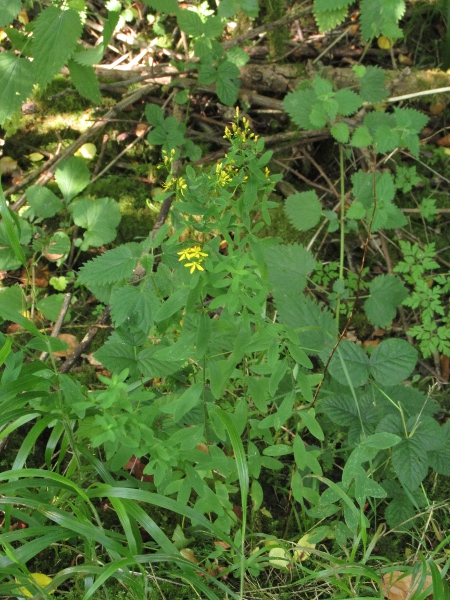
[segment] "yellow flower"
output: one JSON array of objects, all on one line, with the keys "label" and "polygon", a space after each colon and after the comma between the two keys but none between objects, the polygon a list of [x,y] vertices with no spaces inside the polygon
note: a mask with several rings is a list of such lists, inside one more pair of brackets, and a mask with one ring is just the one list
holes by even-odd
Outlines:
[{"label": "yellow flower", "polygon": [[196,261],[192,261],[194,262],[186,263],[184,266],[188,268],[190,268],[190,274],[193,274],[196,268],[197,269],[200,271],[204,271],[204,269],[201,265],[201,263]]},{"label": "yellow flower", "polygon": [[188,248],[177,253],[180,256],[179,261],[186,260],[190,260],[193,258],[197,259],[201,262],[203,258],[208,256],[208,253],[202,252],[201,246],[193,246],[195,247]]},{"label": "yellow flower", "polygon": [[[51,583],[52,579],[48,576],[44,574],[40,573],[30,573],[30,579],[34,581],[40,588],[44,588]],[[24,586],[19,588],[18,593],[22,596],[29,598],[31,598],[35,595],[32,593],[27,589],[28,588]],[[30,585],[31,589],[35,587]],[[48,593],[55,593],[52,591]]]}]

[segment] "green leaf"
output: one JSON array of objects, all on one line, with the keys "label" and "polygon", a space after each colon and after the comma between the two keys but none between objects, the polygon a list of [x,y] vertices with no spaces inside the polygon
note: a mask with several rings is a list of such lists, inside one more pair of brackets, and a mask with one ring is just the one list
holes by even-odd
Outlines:
[{"label": "green leaf", "polygon": [[362,125],[356,128],[353,133],[350,143],[352,146],[360,148],[361,147],[366,147],[371,145],[373,139],[367,127]]},{"label": "green leaf", "polygon": [[70,239],[65,232],[61,231],[56,231],[51,237],[47,244],[44,245],[43,250],[46,255],[47,260],[58,260],[69,253],[70,249],[71,243]]},{"label": "green leaf", "polygon": [[179,9],[178,2],[177,0],[144,0],[144,3],[154,9],[154,10],[163,14],[169,14],[178,13]]},{"label": "green leaf", "polygon": [[175,292],[163,303],[161,307],[158,311],[155,316],[155,321],[160,322],[166,320],[178,311],[185,306],[189,291],[189,287],[182,287]]},{"label": "green leaf", "polygon": [[364,439],[363,442],[364,445],[374,449],[381,450],[388,449],[398,444],[402,439],[397,435],[385,432],[379,432],[381,433],[376,433]]},{"label": "green leaf", "polygon": [[420,440],[414,437],[405,438],[397,445],[392,449],[392,460],[393,466],[399,481],[409,489],[414,490],[418,488],[420,484],[427,475],[429,467],[427,453],[426,449]]},{"label": "green leaf", "polygon": [[450,477],[450,420],[447,420],[445,424],[442,427],[442,432],[445,442],[444,447],[438,451],[431,451],[428,453],[430,465],[436,473],[449,477]]},{"label": "green leaf", "polygon": [[322,33],[325,32],[330,31],[340,24],[344,21],[348,13],[348,8],[344,7],[345,8],[332,8],[328,10],[320,11],[315,11],[314,15],[320,32]]},{"label": "green leaf", "polygon": [[205,33],[206,33],[205,27],[198,13],[191,10],[181,10],[178,14],[177,19],[180,29],[189,35],[195,37],[199,37]]},{"label": "green leaf", "polygon": [[418,353],[407,341],[399,339],[390,339],[382,341],[375,349],[370,358],[370,374],[380,383],[386,385],[395,385],[405,380],[413,371],[417,361]]},{"label": "green leaf", "polygon": [[183,360],[178,361],[172,360],[159,360],[155,355],[161,349],[157,346],[153,346],[145,349],[140,352],[138,356],[138,365],[140,372],[146,377],[157,378],[165,377],[174,373],[181,368],[185,361]]},{"label": "green leaf", "polygon": [[61,10],[55,6],[48,6],[36,17],[33,39],[33,66],[37,80],[44,88],[66,63],[74,51],[82,32],[82,24],[80,14],[73,9]]},{"label": "green leaf", "polygon": [[26,200],[33,210],[36,216],[43,218],[48,218],[52,217],[63,209],[63,203],[52,191],[45,187],[36,185],[26,188]]},{"label": "green leaf", "polygon": [[67,204],[83,190],[86,188],[90,180],[90,172],[84,161],[81,157],[72,157],[61,162],[58,167],[55,173],[55,178],[59,188]]},{"label": "green leaf", "polygon": [[113,373],[120,373],[125,369],[129,369],[129,375],[132,379],[138,377],[139,373],[137,366],[138,364],[135,354],[135,349],[127,344],[115,342],[108,342],[93,354],[95,359],[99,361],[104,367]]},{"label": "green leaf", "polygon": [[360,17],[361,33],[364,40],[368,40],[381,34],[391,39],[396,39],[401,37],[402,33],[397,24],[400,19],[403,15],[405,10],[405,0],[362,0],[360,8],[361,15]]},{"label": "green leaf", "polygon": [[352,342],[344,340],[339,345],[329,364],[329,371],[332,376],[343,385],[349,386],[350,382],[355,387],[360,387],[366,383],[369,377],[369,359],[360,346]]},{"label": "green leaf", "polygon": [[367,317],[372,324],[377,327],[389,327],[396,314],[397,307],[401,305],[408,295],[408,291],[406,287],[398,277],[388,274],[375,277],[370,284],[369,288],[370,292],[370,296],[365,302],[364,307]]},{"label": "green leaf", "polygon": [[[44,316],[48,321],[56,322],[61,311],[65,296],[64,294],[54,294],[45,298],[37,302],[37,308]],[[71,316],[69,310],[64,318],[64,322],[70,321]]]},{"label": "green leaf", "polygon": [[207,18],[204,24],[204,32],[207,37],[211,39],[216,38],[221,35],[223,31],[223,27],[222,20],[219,16],[214,15]]},{"label": "green leaf", "polygon": [[76,51],[73,56],[73,60],[81,66],[92,66],[101,62],[103,56],[104,50],[104,44],[102,43],[92,48],[85,50]]},{"label": "green leaf", "polygon": [[360,95],[364,101],[374,104],[380,103],[388,97],[388,92],[385,83],[386,78],[384,70],[376,66],[369,66],[365,68],[365,72],[360,79]]},{"label": "green leaf", "polygon": [[[26,258],[22,246],[21,246],[23,234],[20,227],[20,222],[23,221],[25,225],[26,223],[23,219],[19,220],[17,216],[13,217],[9,208],[7,207],[5,198],[1,186],[0,187],[0,214],[2,218],[1,227],[6,235],[7,241],[7,245],[11,248],[15,258],[18,262],[24,266],[26,266]],[[28,229],[31,238],[31,229],[28,225]],[[25,226],[22,230],[25,231]],[[28,235],[24,238],[27,239]]]},{"label": "green leaf", "polygon": [[95,200],[85,199],[74,200],[70,205],[69,209],[72,213],[75,224],[85,229],[81,250],[86,250],[90,247],[97,247],[102,246],[111,242],[115,239],[117,233],[116,229],[120,222],[121,216],[119,206],[117,202],[111,198],[100,198]]},{"label": "green leaf", "polygon": [[0,55],[0,123],[2,123],[20,109],[22,105],[30,95],[34,84],[34,72],[32,63],[28,59],[17,57],[13,52],[2,52]]},{"label": "green leaf", "polygon": [[284,205],[284,209],[290,221],[294,227],[300,231],[306,231],[315,226],[319,222],[322,211],[322,206],[315,191],[310,191],[297,193],[292,195],[287,198]]},{"label": "green leaf", "polygon": [[86,98],[95,104],[101,104],[101,95],[98,80],[93,67],[80,64],[74,60],[68,60],[68,66],[71,80],[80,95]]},{"label": "green leaf", "polygon": [[315,416],[315,411],[312,407],[307,411],[303,410],[298,413],[301,420],[308,430],[310,434],[320,441],[324,441],[325,438],[322,429]]},{"label": "green leaf", "polygon": [[156,127],[164,124],[164,113],[161,107],[156,104],[146,104],[145,109],[145,115],[149,123]]},{"label": "green leaf", "polygon": [[266,249],[265,255],[268,271],[268,278],[273,290],[283,291],[288,290],[294,294],[301,294],[306,286],[306,278],[314,268],[315,262],[311,253],[302,246],[298,244],[280,245]]},{"label": "green leaf", "polygon": [[22,0],[0,0],[0,27],[4,27],[10,24],[16,18],[20,11],[22,7]]},{"label": "green leaf", "polygon": [[33,335],[42,339],[43,335],[31,321],[20,313],[22,310],[26,309],[26,301],[21,289],[16,286],[9,288],[0,288],[0,317],[6,320],[16,323]]},{"label": "green leaf", "polygon": [[152,311],[153,303],[147,286],[135,286],[128,285],[115,289],[112,293],[110,301],[111,309],[111,317],[115,327],[118,328],[125,324],[127,329],[136,329],[147,333],[153,323]]},{"label": "green leaf", "polygon": [[350,134],[350,130],[349,126],[345,123],[341,122],[336,124],[331,127],[331,133],[338,143],[347,143],[349,139]]},{"label": "green leaf", "polygon": [[[320,412],[326,414],[333,422],[341,427],[348,427],[361,424],[360,423],[358,407],[353,397],[344,394],[331,397],[325,398],[319,403]],[[365,397],[358,399],[360,411],[362,416],[366,413],[371,404],[371,400]]]},{"label": "green leaf", "polygon": [[216,90],[219,100],[226,105],[231,106],[236,103],[238,95],[239,87],[237,77],[238,79],[240,73],[238,67],[233,63],[227,60],[220,63],[217,70],[216,83]]},{"label": "green leaf", "polygon": [[350,116],[354,114],[361,106],[363,102],[362,98],[356,93],[348,89],[342,89],[337,91],[335,95],[335,99],[338,103],[338,109],[339,113],[345,116]]},{"label": "green leaf", "polygon": [[402,530],[410,529],[414,523],[413,519],[416,515],[416,511],[408,496],[400,485],[398,488],[398,493],[388,505],[385,511],[385,515],[386,521],[390,528],[394,529],[398,529],[401,524],[402,526]]},{"label": "green leaf", "polygon": [[249,54],[239,46],[236,46],[227,51],[226,56],[227,60],[232,63],[239,67],[243,66],[249,62],[250,58]]},{"label": "green leaf", "polygon": [[295,124],[306,130],[313,130],[317,127],[312,122],[310,116],[317,102],[317,97],[315,93],[312,89],[302,89],[300,88],[287,94],[282,102],[285,110]]},{"label": "green leaf", "polygon": [[131,277],[141,255],[141,245],[136,243],[129,243],[108,251],[83,265],[78,272],[78,281],[83,284],[89,286],[90,284],[105,285],[123,281]]}]

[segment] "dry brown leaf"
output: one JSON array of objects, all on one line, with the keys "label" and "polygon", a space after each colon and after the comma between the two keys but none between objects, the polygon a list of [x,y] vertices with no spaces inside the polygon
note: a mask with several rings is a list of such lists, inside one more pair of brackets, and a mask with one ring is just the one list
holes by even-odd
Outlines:
[{"label": "dry brown leaf", "polygon": [[185,559],[194,564],[198,564],[198,562],[192,549],[188,548],[180,549],[180,553]]},{"label": "dry brown leaf", "polygon": [[135,131],[135,135],[138,137],[142,137],[146,132],[149,126],[144,123],[139,123],[136,127]]},{"label": "dry brown leaf", "polygon": [[60,340],[68,344],[69,347],[65,350],[59,351],[57,352],[53,352],[53,356],[58,357],[64,358],[68,356],[78,347],[79,343],[77,339],[74,335],[70,334],[64,334],[64,333],[57,336]]},{"label": "dry brown leaf", "polygon": [[447,103],[443,101],[436,101],[432,103],[431,103],[429,107],[429,111],[432,115],[436,116],[441,114],[447,107]]},{"label": "dry brown leaf", "polygon": [[[382,582],[381,586],[383,595],[389,600],[408,600],[417,590],[421,578],[419,574],[414,580],[410,574],[405,576],[403,571],[394,571],[386,574],[382,578]],[[432,585],[432,576],[427,576],[420,592],[421,593]]]},{"label": "dry brown leaf", "polygon": [[19,278],[22,283],[26,285],[34,285],[38,287],[44,288],[48,287],[50,275],[48,265],[37,264],[34,268],[34,272],[32,271],[32,275],[30,279],[26,270],[23,269]]},{"label": "dry brown leaf", "polygon": [[92,353],[87,355],[82,355],[83,358],[87,358],[86,359],[89,363],[89,364],[95,368],[103,368],[103,366],[101,362],[96,359],[95,358]]},{"label": "dry brown leaf", "polygon": [[449,147],[450,145],[450,134],[446,134],[448,135],[444,136],[437,141],[437,144],[444,147]]}]

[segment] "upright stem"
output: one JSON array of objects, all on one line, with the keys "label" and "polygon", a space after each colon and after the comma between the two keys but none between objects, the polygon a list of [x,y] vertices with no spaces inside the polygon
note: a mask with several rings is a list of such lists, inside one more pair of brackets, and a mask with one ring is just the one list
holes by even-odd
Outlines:
[{"label": "upright stem", "polygon": [[[339,271],[339,280],[343,281],[344,277],[345,240],[345,231],[344,227],[345,223],[345,182],[344,177],[345,173],[344,168],[344,152],[343,147],[341,144],[339,147],[340,171],[340,194],[341,198],[340,203],[340,248]],[[340,304],[340,296],[338,296],[336,310],[336,320],[339,326]]]}]

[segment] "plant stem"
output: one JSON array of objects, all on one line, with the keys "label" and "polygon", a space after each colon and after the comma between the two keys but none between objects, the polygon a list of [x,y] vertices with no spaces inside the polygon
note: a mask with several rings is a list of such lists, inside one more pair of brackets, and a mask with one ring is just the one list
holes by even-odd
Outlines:
[{"label": "plant stem", "polygon": [[[339,280],[344,280],[344,266],[345,244],[345,201],[344,158],[344,150],[341,144],[339,148],[340,176],[340,198],[341,196],[340,205],[340,247],[339,270]],[[337,324],[339,325],[340,305],[341,300],[338,294],[336,310],[336,315],[335,315]]]}]

